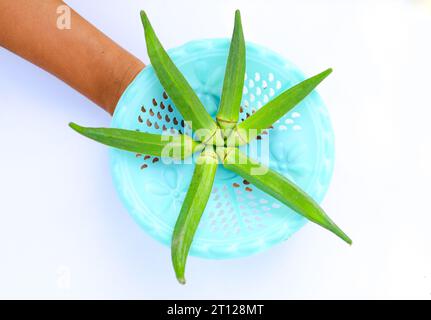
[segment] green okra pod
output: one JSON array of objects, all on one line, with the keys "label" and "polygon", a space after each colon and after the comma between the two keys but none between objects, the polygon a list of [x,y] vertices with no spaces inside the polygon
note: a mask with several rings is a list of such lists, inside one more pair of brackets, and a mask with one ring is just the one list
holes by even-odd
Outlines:
[{"label": "green okra pod", "polygon": [[145,36],[148,54],[157,76],[165,90],[186,121],[191,122],[192,127],[196,132],[198,139],[205,143],[215,135],[221,135],[216,123],[211,117],[194,91],[183,75],[173,62],[161,44],[155,33],[145,12],[141,10],[141,18],[145,31]]},{"label": "green okra pod", "polygon": [[212,149],[212,147],[208,147],[201,153],[196,162],[196,166],[192,178],[191,182],[175,226],[172,241],[171,248],[172,260],[177,279],[180,283],[185,284],[185,279],[184,275],[187,257],[196,231],[202,215],[204,211],[210,195],[212,188],[218,164],[218,159],[216,154]]},{"label": "green okra pod", "polygon": [[239,118],[239,113],[243,90],[246,65],[246,50],[241,21],[240,11],[236,9],[235,16],[235,24],[231,42],[225,74],[219,110],[216,118],[221,128],[228,130],[236,126]]},{"label": "green okra pod", "polygon": [[226,168],[236,173],[246,179],[258,188],[272,196],[309,220],[319,225],[333,233],[349,244],[352,243],[351,239],[331,220],[320,206],[307,194],[291,181],[282,175],[249,158],[243,153],[236,148],[229,148],[225,150],[223,164]]},{"label": "green okra pod", "polygon": [[[291,110],[317,87],[332,71],[332,69],[328,69],[312,77],[305,80],[285,91],[258,110],[243,122],[238,125],[236,130],[232,135],[231,139],[237,142],[236,145],[242,145],[248,143],[259,135],[264,130],[269,128],[278,120]],[[236,139],[233,137],[237,136]]]},{"label": "green okra pod", "polygon": [[79,133],[91,139],[106,145],[122,150],[154,156],[169,157],[177,159],[184,159],[190,157],[193,153],[203,149],[203,145],[195,141],[190,137],[186,135],[160,135],[141,132],[130,130],[111,128],[92,128],[80,126],[74,123],[70,123],[69,126]]}]

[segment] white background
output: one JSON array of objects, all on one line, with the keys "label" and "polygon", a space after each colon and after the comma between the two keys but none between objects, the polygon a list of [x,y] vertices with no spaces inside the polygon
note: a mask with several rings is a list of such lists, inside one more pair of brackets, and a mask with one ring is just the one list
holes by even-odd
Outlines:
[{"label": "white background", "polygon": [[188,283],[185,287],[177,284],[171,267],[169,250],[146,235],[132,220],[122,206],[114,190],[109,173],[107,148],[82,138],[67,127],[69,121],[90,125],[108,126],[111,118],[103,111],[58,80],[3,49],[0,55],[0,298],[239,298],[268,299],[298,298],[431,298],[431,187],[431,105],[430,101],[431,81],[431,3],[426,1],[371,0],[367,1],[262,1],[186,1],[136,0],[132,1],[70,0],[69,4],[95,25],[135,55],[148,62],[139,15],[141,7],[147,11],[163,43],[169,48],[193,39],[231,36],[234,9],[241,8],[246,39],[272,48],[301,67],[308,76],[332,66],[335,72],[318,89],[329,108],[336,136],[336,165],[333,181],[323,206],[354,240],[354,245],[349,247],[328,232],[309,224],[288,241],[256,256],[230,261],[213,261],[189,258]]}]

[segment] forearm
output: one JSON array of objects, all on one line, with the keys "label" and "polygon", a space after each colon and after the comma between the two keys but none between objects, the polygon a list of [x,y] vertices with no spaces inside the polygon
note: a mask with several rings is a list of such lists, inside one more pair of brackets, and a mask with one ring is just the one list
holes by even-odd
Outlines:
[{"label": "forearm", "polygon": [[141,61],[120,47],[71,9],[70,29],[62,29],[58,27],[58,20],[60,15],[56,10],[65,3],[59,0],[0,0],[0,45],[37,65],[56,76],[89,98],[109,112],[113,113],[116,103],[127,86],[144,66]]}]

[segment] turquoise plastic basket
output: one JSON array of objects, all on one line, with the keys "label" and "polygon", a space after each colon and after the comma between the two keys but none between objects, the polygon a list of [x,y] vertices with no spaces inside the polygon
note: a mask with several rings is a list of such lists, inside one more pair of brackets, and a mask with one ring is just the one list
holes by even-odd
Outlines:
[{"label": "turquoise plastic basket", "polygon": [[[191,247],[190,255],[207,258],[220,259],[247,256],[261,251],[288,238],[305,224],[306,220],[278,201],[251,185],[235,174],[219,166],[213,190]],[[327,111],[317,92],[313,92],[287,115],[277,122],[271,130],[252,143],[257,147],[268,146],[267,157],[258,156],[272,168],[293,180],[318,202],[322,200],[329,185],[332,173],[334,156],[333,133]],[[194,164],[167,164],[157,158],[111,149],[111,166],[114,183],[123,202],[137,223],[151,236],[166,245],[170,245],[173,229],[192,176]],[[143,131],[153,133],[162,133],[162,129],[184,131],[182,117],[164,91],[151,66],[147,66],[136,78],[121,97],[113,118],[112,127]],[[209,39],[190,42],[180,47],[169,50],[169,54],[196,92],[210,114],[215,117],[219,103],[230,40],[226,39]],[[247,67],[240,119],[245,118],[284,90],[305,79],[297,67],[270,50],[255,44],[247,43]]]}]

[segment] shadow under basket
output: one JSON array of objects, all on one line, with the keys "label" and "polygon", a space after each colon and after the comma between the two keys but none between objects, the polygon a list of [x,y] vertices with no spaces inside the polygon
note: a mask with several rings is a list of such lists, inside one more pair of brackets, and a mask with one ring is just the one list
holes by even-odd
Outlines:
[{"label": "shadow under basket", "polygon": [[[219,165],[212,192],[194,239],[190,252],[194,256],[215,259],[233,258],[255,254],[287,239],[304,225],[307,220],[237,175]],[[328,189],[333,170],[334,150],[333,133],[327,110],[318,94],[314,91],[291,111],[244,149],[251,154],[251,150],[259,150],[255,157],[295,182],[319,203]],[[111,149],[111,169],[115,186],[123,203],[137,223],[152,237],[169,246],[176,220],[178,216],[194,170],[194,163],[168,163],[167,159]],[[172,132],[187,133],[187,125],[159,82],[152,67],[148,66],[140,73],[123,94],[116,108],[111,127],[154,133]],[[195,91],[210,114],[214,119],[219,105],[230,39],[210,39],[190,42],[180,47],[169,50],[169,54]],[[246,77],[240,117],[241,122],[283,91],[305,79],[299,69],[277,54],[261,46],[247,43]]]}]

